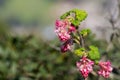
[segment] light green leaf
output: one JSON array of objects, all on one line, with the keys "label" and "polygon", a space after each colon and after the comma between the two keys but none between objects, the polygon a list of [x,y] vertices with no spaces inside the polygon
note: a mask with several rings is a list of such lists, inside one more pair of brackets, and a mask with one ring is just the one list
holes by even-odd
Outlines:
[{"label": "light green leaf", "polygon": [[79,24],[80,26],[80,21],[76,20],[73,20],[72,23],[74,26],[78,27]]},{"label": "light green leaf", "polygon": [[71,14],[68,12],[67,12],[61,16],[60,19],[64,19]]},{"label": "light green leaf", "polygon": [[100,54],[97,47],[93,46],[88,47],[90,48],[90,51],[88,53],[88,57],[93,60],[99,60],[100,58]]},{"label": "light green leaf", "polygon": [[79,48],[81,49],[76,49],[74,52],[76,55],[82,57],[85,52],[85,49],[83,48]]},{"label": "light green leaf", "polygon": [[76,15],[76,19],[78,19],[80,21],[86,20],[84,19],[87,17],[87,13],[85,11],[81,10],[77,12]]},{"label": "light green leaf", "polygon": [[80,34],[84,36],[86,36],[91,32],[90,29],[84,29],[82,30],[81,30]]},{"label": "light green leaf", "polygon": [[67,12],[60,17],[60,19],[64,19],[69,16],[70,16],[72,12],[75,16],[74,15],[74,19],[70,20],[73,25],[75,26],[79,26],[80,24],[81,21],[82,23],[83,19],[84,21],[87,16],[87,12],[83,10],[76,9],[72,9],[74,10],[71,10]]}]

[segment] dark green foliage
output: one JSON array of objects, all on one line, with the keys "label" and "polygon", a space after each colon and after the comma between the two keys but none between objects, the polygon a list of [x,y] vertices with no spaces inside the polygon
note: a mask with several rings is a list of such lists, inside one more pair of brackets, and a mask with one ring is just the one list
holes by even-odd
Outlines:
[{"label": "dark green foliage", "polygon": [[[33,36],[21,36],[23,37],[15,36],[9,36],[6,34],[2,35],[0,35],[0,80],[83,80],[80,73],[77,71],[76,70],[76,64],[75,64],[79,59],[80,58],[74,55],[74,54],[70,52],[62,54],[56,48],[59,43],[57,43],[55,39],[55,41],[47,42],[45,42],[41,39],[40,38],[36,38]],[[93,36],[89,35],[86,38],[86,44],[85,46],[87,47],[92,44],[93,45],[98,46],[98,49],[97,48],[93,46],[87,49],[90,49],[90,55],[92,55],[96,54],[98,55],[90,58],[95,59],[99,59],[98,52],[98,50],[99,48],[100,54],[104,55],[107,54],[107,58],[110,59],[111,62],[113,66],[119,67],[120,55],[119,53],[120,51],[119,47],[112,47],[114,48],[110,50],[109,53],[105,53],[105,51],[107,43],[104,41],[99,40],[95,40]],[[92,79],[93,75],[92,75],[88,78],[91,80],[96,80],[98,79]],[[116,76],[114,80],[119,80],[119,75]],[[79,50],[82,51],[84,51],[83,47],[82,49],[78,49],[78,53],[79,55]],[[54,47],[49,46],[51,45],[54,45]],[[97,60],[94,61],[97,63]],[[105,79],[100,79],[103,80]],[[95,76],[93,77],[95,78]],[[109,80],[111,80],[110,78]],[[92,54],[93,53],[95,54]]]},{"label": "dark green foliage", "polygon": [[[43,40],[41,39],[36,38],[32,36],[25,37],[9,36],[10,37],[5,36],[4,37],[4,38],[6,37],[6,39],[3,39],[0,35],[0,40],[1,38],[5,41],[3,41],[1,40],[0,42],[3,42],[2,44],[0,43],[0,80],[65,80],[70,79],[68,80],[73,80],[78,76],[79,76],[75,69],[75,62],[77,58],[75,60],[73,55],[68,53],[64,54],[58,53],[60,52],[55,49],[50,47],[48,43],[51,43],[52,45],[52,42],[43,42]],[[73,57],[71,57],[72,55]]]}]

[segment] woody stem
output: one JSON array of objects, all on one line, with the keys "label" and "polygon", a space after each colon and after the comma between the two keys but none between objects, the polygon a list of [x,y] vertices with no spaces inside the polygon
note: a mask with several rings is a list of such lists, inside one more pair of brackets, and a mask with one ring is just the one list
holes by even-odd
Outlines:
[{"label": "woody stem", "polygon": [[77,31],[78,35],[80,38],[79,43],[80,41],[80,46],[84,48],[85,46],[85,42],[83,36],[78,32],[80,31]]}]

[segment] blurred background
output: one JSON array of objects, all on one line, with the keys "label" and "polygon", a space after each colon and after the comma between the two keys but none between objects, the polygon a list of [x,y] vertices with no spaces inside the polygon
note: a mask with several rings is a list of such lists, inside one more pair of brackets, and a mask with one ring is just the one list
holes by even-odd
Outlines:
[{"label": "blurred background", "polygon": [[[87,28],[91,29],[92,33],[90,34],[86,40],[86,46],[91,44],[96,46],[98,47],[101,54],[101,60],[105,60],[109,59],[111,61],[114,68],[113,71],[108,80],[120,80],[120,25],[120,0],[0,0],[0,80],[84,80],[76,69],[75,63],[79,60],[79,58],[70,52],[63,54],[60,53],[60,43],[57,37],[54,32],[55,23],[56,19],[59,19],[59,15],[60,16],[67,11],[76,8],[84,10],[88,13],[88,16],[86,20],[82,22],[83,23],[79,26],[83,28]],[[96,76],[97,75],[90,74],[90,76],[88,80],[104,80],[104,78]]]}]

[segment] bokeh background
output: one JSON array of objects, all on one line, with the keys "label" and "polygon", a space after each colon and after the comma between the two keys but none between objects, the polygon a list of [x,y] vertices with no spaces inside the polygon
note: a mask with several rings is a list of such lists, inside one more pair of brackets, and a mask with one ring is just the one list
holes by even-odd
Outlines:
[{"label": "bokeh background", "polygon": [[[54,24],[56,19],[59,19],[59,15],[60,16],[67,11],[76,8],[84,10],[88,13],[88,16],[85,21],[84,20],[80,26],[82,28],[87,28],[91,29],[92,33],[90,34],[86,40],[86,46],[91,44],[96,46],[98,47],[101,54],[101,60],[105,60],[109,59],[112,63],[112,65],[114,68],[108,80],[120,80],[120,25],[120,0],[0,0],[0,80],[83,80],[83,79],[77,70],[75,64],[79,59],[79,58],[72,53],[70,52],[63,54],[60,51],[59,46],[60,48],[60,43],[57,37],[54,32],[54,28],[55,26]],[[90,74],[90,76],[88,80],[103,80],[105,79],[96,75]]]}]

